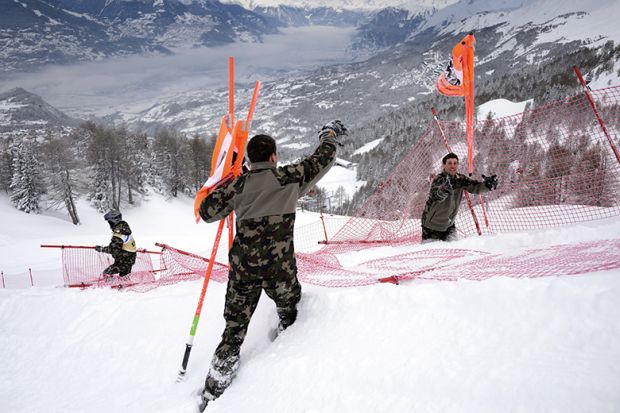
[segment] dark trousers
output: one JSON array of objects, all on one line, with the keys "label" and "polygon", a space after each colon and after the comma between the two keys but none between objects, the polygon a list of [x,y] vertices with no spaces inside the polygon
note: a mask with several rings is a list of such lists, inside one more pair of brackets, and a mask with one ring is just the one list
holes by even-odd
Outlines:
[{"label": "dark trousers", "polygon": [[130,273],[136,259],[136,253],[125,252],[127,253],[120,254],[114,257],[115,260],[113,264],[106,268],[103,273],[108,275],[117,274],[122,277]]}]

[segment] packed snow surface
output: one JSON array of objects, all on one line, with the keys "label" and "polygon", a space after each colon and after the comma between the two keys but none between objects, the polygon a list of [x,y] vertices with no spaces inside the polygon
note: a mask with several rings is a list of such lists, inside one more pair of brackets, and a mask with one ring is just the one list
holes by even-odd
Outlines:
[{"label": "packed snow surface", "polygon": [[[419,281],[337,289],[304,285],[298,322],[272,343],[267,332],[277,322],[272,301],[261,299],[241,353],[242,363],[235,381],[220,399],[208,405],[208,413],[475,412],[616,412],[620,411],[620,274],[619,270],[570,276],[522,279],[497,277],[484,281],[435,282]],[[75,227],[59,214],[30,216],[10,207],[7,197],[0,197],[0,267],[8,277],[32,266],[36,287],[0,289],[0,412],[134,412],[196,412],[197,395],[223,328],[222,312],[226,285],[210,282],[185,382],[175,383],[202,282],[184,282],[143,293],[102,289],[58,289],[62,282],[59,251],[38,248],[43,243],[92,245],[107,243],[110,231],[101,216],[80,203],[81,226]],[[153,242],[160,241],[208,256],[216,225],[194,225],[190,199],[165,200],[153,195],[150,201],[123,214],[133,228],[139,247],[154,248]],[[425,248],[461,248],[512,254],[531,248],[619,237],[620,220],[613,219],[558,229],[468,238],[449,244],[410,246],[410,250]],[[403,251],[384,247],[365,251],[365,258],[386,258]],[[316,214],[299,214],[300,225],[317,220]]]}]

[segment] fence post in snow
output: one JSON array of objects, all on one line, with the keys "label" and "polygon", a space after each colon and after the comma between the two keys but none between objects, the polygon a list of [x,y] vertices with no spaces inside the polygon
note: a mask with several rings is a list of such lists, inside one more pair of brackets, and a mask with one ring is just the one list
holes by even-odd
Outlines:
[{"label": "fence post in snow", "polygon": [[2,272],[0,272],[0,273],[2,280],[2,285],[3,289],[6,288],[5,285],[4,277],[4,273]]},{"label": "fence post in snow", "polygon": [[29,272],[31,284],[32,288],[34,286],[33,281],[32,273],[31,268],[29,268]]}]

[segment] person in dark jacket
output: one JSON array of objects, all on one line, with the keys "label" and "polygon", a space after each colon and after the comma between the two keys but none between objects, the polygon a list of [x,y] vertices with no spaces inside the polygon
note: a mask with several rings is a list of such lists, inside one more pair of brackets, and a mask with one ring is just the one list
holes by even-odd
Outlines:
[{"label": "person in dark jacket", "polygon": [[245,338],[250,320],[263,290],[275,302],[279,323],[277,332],[281,332],[295,322],[297,315],[297,305],[301,297],[301,286],[298,280],[293,238],[296,204],[335,163],[338,138],[346,133],[346,129],[340,121],[332,121],[324,126],[319,133],[320,145],[312,155],[295,164],[277,167],[277,155],[275,139],[267,135],[255,135],[247,144],[247,154],[250,161],[250,170],[239,177],[218,187],[204,199],[199,209],[200,215],[205,222],[216,222],[226,217],[234,210],[237,216],[235,237],[229,253],[229,278],[225,300],[224,317],[226,322],[221,341],[215,351],[202,393],[201,412],[205,409],[208,402],[219,397],[230,384],[238,368],[240,348]]},{"label": "person in dark jacket", "polygon": [[136,259],[136,245],[130,228],[127,222],[122,220],[122,215],[119,211],[113,210],[105,214],[104,218],[108,223],[112,231],[112,237],[108,246],[95,246],[96,251],[104,253],[111,254],[114,259],[114,263],[108,267],[102,273],[109,276],[116,274],[123,277],[130,273]]},{"label": "person in dark jacket", "polygon": [[485,193],[497,187],[497,179],[495,175],[488,177],[483,176],[484,182],[477,181],[457,172],[459,165],[459,160],[457,154],[449,153],[442,158],[443,170],[432,182],[429,195],[421,218],[422,232],[422,241],[435,240],[448,241],[456,239],[455,219],[462,200],[464,190],[476,194]]}]

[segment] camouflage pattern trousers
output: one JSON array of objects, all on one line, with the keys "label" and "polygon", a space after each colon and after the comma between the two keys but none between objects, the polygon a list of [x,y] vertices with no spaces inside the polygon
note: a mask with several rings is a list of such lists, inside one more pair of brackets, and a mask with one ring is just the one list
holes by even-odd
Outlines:
[{"label": "camouflage pattern trousers", "polygon": [[109,275],[118,274],[122,277],[130,273],[136,259],[136,253],[124,252],[114,257],[115,260],[113,264],[106,268],[102,273]]},{"label": "camouflage pattern trousers", "polygon": [[226,324],[222,339],[215,351],[205,383],[203,398],[213,400],[219,397],[230,384],[238,368],[240,348],[245,338],[250,321],[258,303],[262,290],[275,302],[279,321],[278,330],[282,331],[294,323],[297,316],[297,305],[301,297],[301,286],[295,274],[285,273],[280,276],[268,279],[240,280],[229,279],[226,294],[224,314]]}]

